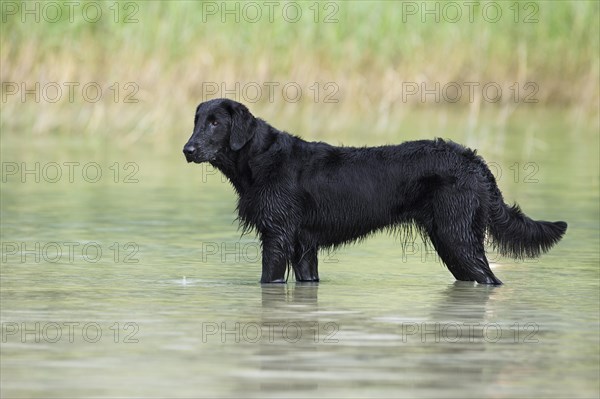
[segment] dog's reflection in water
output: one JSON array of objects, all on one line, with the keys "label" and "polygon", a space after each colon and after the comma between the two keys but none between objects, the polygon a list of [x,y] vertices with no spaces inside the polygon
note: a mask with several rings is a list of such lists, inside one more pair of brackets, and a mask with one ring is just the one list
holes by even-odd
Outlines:
[{"label": "dog's reflection in water", "polygon": [[320,350],[322,335],[322,329],[317,315],[318,305],[318,283],[292,283],[288,284],[262,284],[262,313],[261,317],[262,333],[258,346],[261,373],[265,373],[264,378],[260,378],[260,389],[267,391],[312,390],[317,389],[318,385],[309,378],[304,378],[300,374],[318,372],[318,366],[314,363],[310,370],[300,369],[308,362],[299,360],[315,354]]}]

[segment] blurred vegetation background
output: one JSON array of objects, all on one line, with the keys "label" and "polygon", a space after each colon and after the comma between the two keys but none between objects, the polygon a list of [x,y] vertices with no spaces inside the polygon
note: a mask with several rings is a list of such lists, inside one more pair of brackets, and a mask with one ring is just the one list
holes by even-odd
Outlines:
[{"label": "blurred vegetation background", "polygon": [[[435,111],[440,126],[459,117],[457,127],[479,128],[482,114],[491,113],[486,119],[505,126],[518,108],[555,110],[592,131],[599,126],[599,1],[476,2],[471,22],[465,6],[458,2],[463,15],[455,21],[455,11],[442,2],[354,1],[323,2],[291,2],[300,6],[303,16],[293,23],[295,8],[285,18],[281,10],[290,2],[278,2],[271,19],[263,2],[254,2],[263,14],[259,19],[249,2],[146,1],[142,2],[82,2],[70,12],[62,2],[60,18],[43,2],[3,2],[0,46],[2,93],[1,136],[45,135],[110,136],[123,146],[142,141],[162,145],[176,138],[178,146],[191,130],[194,110],[199,101],[224,96],[245,102],[253,112],[277,126],[309,138],[334,137],[343,140],[349,131],[385,132]],[[458,102],[435,101],[432,94],[422,101],[420,94],[406,96],[407,83],[435,90],[436,81],[442,87],[450,82],[464,89]],[[38,81],[42,92],[49,82],[59,83],[63,92],[55,103],[29,95],[22,99],[22,83],[30,91]],[[491,82],[502,87],[502,99],[497,102],[485,101],[479,88],[470,102],[464,82],[478,82],[479,87]],[[86,101],[81,90],[88,82],[95,82],[104,90],[98,102]],[[290,82],[303,89],[298,101],[287,101],[281,89]],[[495,23],[482,12],[490,2],[500,6],[503,16]],[[34,10],[38,3],[40,19],[23,13],[23,6]],[[65,81],[79,83],[70,99]],[[424,15],[422,7],[439,8],[438,15]],[[265,82],[276,84],[271,100]],[[98,4],[103,16],[92,23]],[[258,99],[254,90],[258,84],[264,90]],[[363,137],[349,142],[372,143]],[[208,96],[207,90],[217,88],[217,94]],[[45,88],[54,99],[53,85]],[[532,92],[535,103],[524,101]],[[221,7],[235,11],[227,15]]]}]

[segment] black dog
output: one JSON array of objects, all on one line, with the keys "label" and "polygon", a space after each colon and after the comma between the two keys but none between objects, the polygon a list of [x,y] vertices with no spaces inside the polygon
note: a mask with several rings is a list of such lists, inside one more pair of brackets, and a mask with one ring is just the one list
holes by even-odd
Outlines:
[{"label": "black dog", "polygon": [[517,258],[538,256],[560,240],[568,227],[565,222],[534,221],[523,214],[517,205],[507,207],[492,174],[481,157],[473,151],[455,143],[439,139],[408,142],[400,145],[367,148],[338,147],[320,142],[308,142],[274,128],[262,120],[253,116],[244,105],[227,99],[214,99],[200,104],[196,110],[193,134],[182,150],[188,162],[209,162],[227,176],[239,195],[238,208],[240,221],[244,231],[256,229],[262,242],[262,283],[286,282],[286,271],[291,263],[297,281],[318,281],[317,256],[319,248],[329,248],[361,239],[373,232],[384,229],[394,230],[415,226],[424,237],[428,237],[441,258],[457,280],[472,281],[485,284],[502,284],[490,269],[484,250],[484,238],[488,232],[500,253]]}]

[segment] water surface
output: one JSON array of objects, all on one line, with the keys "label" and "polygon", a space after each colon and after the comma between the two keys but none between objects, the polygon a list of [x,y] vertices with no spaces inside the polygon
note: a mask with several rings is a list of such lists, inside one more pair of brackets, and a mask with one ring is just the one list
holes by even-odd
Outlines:
[{"label": "water surface", "polygon": [[[489,254],[496,274],[507,284],[498,288],[455,282],[433,253],[419,243],[404,245],[401,237],[375,236],[361,244],[320,256],[321,283],[260,286],[260,251],[254,236],[241,236],[235,224],[233,189],[214,171],[183,162],[178,142],[160,150],[148,145],[125,149],[109,145],[93,146],[58,137],[40,143],[24,140],[3,140],[2,160],[35,170],[35,162],[40,162],[40,181],[33,175],[10,174],[2,184],[1,320],[2,324],[1,389],[4,397],[434,397],[597,397],[599,392],[598,145],[595,133],[571,133],[566,125],[536,116],[537,123],[526,118],[501,140],[489,130],[490,144],[475,140],[483,155],[495,165],[499,183],[508,201],[517,200],[532,218],[569,221],[566,239],[542,259],[519,262]],[[75,174],[71,184],[64,162],[80,162],[77,170],[94,161],[86,176]],[[404,131],[380,139],[381,143],[407,139]],[[63,177],[56,182],[51,170],[53,161],[61,165]],[[474,141],[472,135],[444,135],[463,142]],[[101,169],[102,177],[95,183],[92,170]],[[366,142],[357,134],[351,142]]]}]

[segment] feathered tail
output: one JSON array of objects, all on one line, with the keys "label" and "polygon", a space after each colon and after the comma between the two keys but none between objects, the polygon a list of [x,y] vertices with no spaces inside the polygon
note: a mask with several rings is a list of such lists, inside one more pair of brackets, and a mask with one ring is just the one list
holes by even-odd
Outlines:
[{"label": "feathered tail", "polygon": [[517,203],[510,207],[505,204],[501,193],[498,188],[494,177],[485,164],[484,169],[491,186],[488,231],[491,235],[494,247],[499,251],[501,255],[519,259],[536,257],[547,251],[563,237],[567,228],[567,223],[563,221],[554,222],[542,221],[534,221],[523,213]]}]

